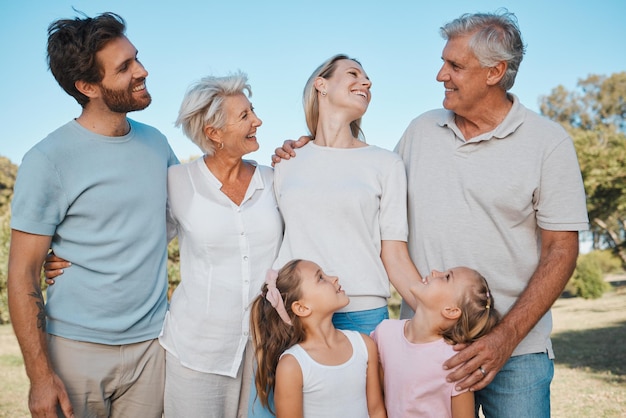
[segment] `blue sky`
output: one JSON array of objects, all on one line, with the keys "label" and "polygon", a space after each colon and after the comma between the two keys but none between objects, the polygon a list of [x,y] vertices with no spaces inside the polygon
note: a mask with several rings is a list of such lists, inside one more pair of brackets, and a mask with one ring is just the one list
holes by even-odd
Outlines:
[{"label": "blue sky", "polygon": [[77,16],[71,6],[92,16],[109,10],[126,18],[128,36],[139,50],[139,57],[149,72],[147,84],[154,101],[146,110],[130,114],[132,118],[155,126],[167,135],[174,150],[182,160],[199,154],[199,150],[173,125],[183,94],[191,82],[207,74],[222,75],[239,69],[248,73],[253,92],[252,102],[264,123],[257,135],[262,148],[250,157],[268,165],[274,148],[286,140],[306,133],[301,103],[302,88],[310,73],[325,59],[337,53],[345,53],[360,60],[373,83],[373,99],[363,124],[367,142],[389,149],[393,148],[411,119],[426,110],[441,106],[444,88],[435,80],[444,43],[437,31],[441,25],[465,12],[492,11],[504,6],[516,14],[528,49],[513,90],[527,107],[537,111],[539,98],[560,84],[573,90],[578,80],[592,74],[610,74],[626,70],[624,43],[626,39],[626,2],[622,0],[554,0],[492,1],[488,0],[431,2],[397,0],[375,1],[329,0],[311,1],[185,0],[170,1],[118,0],[0,0],[0,84],[0,121],[3,129],[0,141],[0,154],[19,164],[26,151],[58,126],[79,115],[80,106],[60,89],[47,68],[45,56],[47,26],[55,19]]}]

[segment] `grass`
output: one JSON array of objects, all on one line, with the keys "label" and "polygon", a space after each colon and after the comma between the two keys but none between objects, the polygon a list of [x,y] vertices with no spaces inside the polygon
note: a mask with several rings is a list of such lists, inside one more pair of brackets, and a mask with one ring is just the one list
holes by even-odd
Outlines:
[{"label": "grass", "polygon": [[27,405],[27,397],[29,385],[24,368],[21,354],[12,329],[10,325],[0,325],[0,417],[5,418],[9,418],[30,417]]},{"label": "grass", "polygon": [[[601,298],[594,300],[562,297],[553,306],[554,325],[553,342],[556,358],[555,376],[552,385],[552,416],[556,418],[585,417],[608,418],[626,417],[626,285],[622,283]],[[28,383],[24,370],[21,354],[10,325],[0,325],[0,418],[6,417],[17,418],[29,416],[27,405]]]},{"label": "grass", "polygon": [[552,416],[557,417],[626,417],[626,286],[621,286],[597,300],[585,300],[577,298],[560,298],[553,307],[554,327],[552,340],[556,356],[555,377],[552,386]]}]

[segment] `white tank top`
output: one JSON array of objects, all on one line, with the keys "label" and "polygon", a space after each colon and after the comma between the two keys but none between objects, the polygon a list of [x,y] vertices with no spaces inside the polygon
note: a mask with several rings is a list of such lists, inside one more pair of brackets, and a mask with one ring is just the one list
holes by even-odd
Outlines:
[{"label": "white tank top", "polygon": [[340,330],[348,337],[353,349],[353,354],[346,362],[340,365],[330,366],[321,364],[312,359],[304,349],[298,344],[286,350],[281,356],[288,354],[293,355],[299,364],[303,375],[303,396],[304,418],[368,418],[366,391],[366,380],[368,356],[367,348],[362,336],[357,331]]}]

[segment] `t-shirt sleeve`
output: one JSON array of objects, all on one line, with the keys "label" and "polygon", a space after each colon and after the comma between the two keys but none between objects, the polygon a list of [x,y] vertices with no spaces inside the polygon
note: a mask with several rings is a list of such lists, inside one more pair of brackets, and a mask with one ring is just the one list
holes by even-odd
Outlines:
[{"label": "t-shirt sleeve", "polygon": [[416,135],[415,130],[416,122],[419,118],[416,118],[408,125],[400,139],[394,148],[394,152],[398,154],[403,160],[406,165],[409,155],[410,157],[410,148]]},{"label": "t-shirt sleeve", "polygon": [[383,182],[383,190],[380,205],[380,218],[381,240],[407,241],[408,237],[407,204],[407,183],[405,166],[401,159],[396,156]]},{"label": "t-shirt sleeve", "polygon": [[33,234],[53,236],[57,227],[64,217],[69,206],[66,194],[61,184],[59,173],[46,157],[37,148],[33,148],[25,156],[18,170],[11,207],[12,209],[11,228],[17,230]]},{"label": "t-shirt sleeve", "polygon": [[168,157],[168,167],[179,164],[180,163],[178,158],[177,157],[168,142],[168,148],[169,152]]},{"label": "t-shirt sleeve", "polygon": [[540,228],[553,231],[579,231],[588,229],[588,217],[586,207],[586,198],[580,169],[575,149],[572,140],[568,137],[562,141],[548,154],[543,163],[540,184],[540,192],[536,198],[534,204],[536,212],[537,222]]}]

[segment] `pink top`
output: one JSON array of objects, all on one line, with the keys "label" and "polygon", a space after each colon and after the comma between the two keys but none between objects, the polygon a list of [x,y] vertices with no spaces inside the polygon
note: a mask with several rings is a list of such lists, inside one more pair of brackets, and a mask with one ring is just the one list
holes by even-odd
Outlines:
[{"label": "pink top", "polygon": [[377,344],[381,363],[384,371],[384,386],[385,402],[388,418],[425,417],[451,417],[451,398],[461,393],[455,390],[454,384],[447,382],[445,378],[449,371],[444,370],[442,366],[443,362],[455,354],[453,348],[442,339],[430,343],[416,344],[409,342],[404,335],[404,327],[407,320],[385,320],[370,334]]}]

